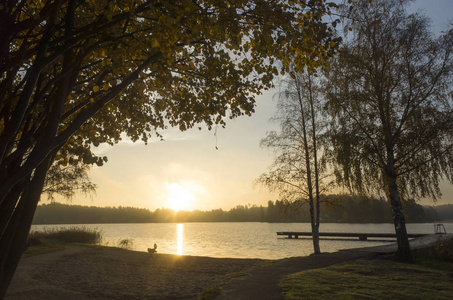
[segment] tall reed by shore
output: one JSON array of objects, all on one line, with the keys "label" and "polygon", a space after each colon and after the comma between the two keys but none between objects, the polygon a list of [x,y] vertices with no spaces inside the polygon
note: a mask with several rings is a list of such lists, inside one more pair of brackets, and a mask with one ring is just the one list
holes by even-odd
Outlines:
[{"label": "tall reed by shore", "polygon": [[38,244],[44,240],[56,240],[68,243],[100,244],[102,237],[102,232],[96,229],[90,229],[83,226],[73,226],[66,228],[67,227],[57,228],[45,228],[41,231],[31,231],[28,238],[30,243],[36,243]]}]

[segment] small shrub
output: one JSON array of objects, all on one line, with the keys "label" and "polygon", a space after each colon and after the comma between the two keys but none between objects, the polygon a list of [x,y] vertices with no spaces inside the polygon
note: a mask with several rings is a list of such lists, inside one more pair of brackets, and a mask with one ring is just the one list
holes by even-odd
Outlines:
[{"label": "small shrub", "polygon": [[443,240],[439,239],[435,245],[427,248],[419,249],[413,251],[414,257],[418,260],[432,260],[453,263],[453,239]]},{"label": "small shrub", "polygon": [[216,298],[221,292],[221,288],[217,285],[217,286],[203,290],[199,297],[199,300],[211,300]]},{"label": "small shrub", "polygon": [[74,226],[68,228],[64,227],[60,228],[54,228],[50,229],[46,228],[42,231],[34,231],[29,234],[29,239],[42,241],[44,239],[53,240],[57,240],[68,243],[78,243],[93,244],[97,244],[101,242],[102,236],[100,231],[96,229],[89,229],[85,227],[78,227]]},{"label": "small shrub", "polygon": [[435,258],[441,261],[449,262],[453,262],[453,239],[449,239],[451,240],[443,241],[439,240],[433,250]]},{"label": "small shrub", "polygon": [[127,238],[125,239],[121,239],[118,243],[119,246],[124,248],[129,249],[131,246],[132,248],[133,241],[131,239],[127,239]]}]

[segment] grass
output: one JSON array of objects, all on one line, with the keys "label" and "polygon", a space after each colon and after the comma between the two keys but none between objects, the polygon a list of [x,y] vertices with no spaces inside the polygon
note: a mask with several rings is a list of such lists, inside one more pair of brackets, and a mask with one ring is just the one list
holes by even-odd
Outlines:
[{"label": "grass", "polygon": [[58,251],[63,250],[66,248],[60,243],[49,242],[45,241],[47,242],[42,242],[41,244],[37,244],[30,246],[28,246],[27,250],[23,253],[22,257],[28,257],[43,254]]},{"label": "grass", "polygon": [[101,242],[102,236],[101,232],[95,229],[88,229],[85,227],[78,227],[74,226],[67,228],[54,228],[50,229],[46,228],[42,231],[31,231],[28,237],[28,247],[26,251],[23,255],[23,257],[27,257],[52,252],[62,250],[65,248],[64,243],[79,243],[91,245],[99,244]]},{"label": "grass", "polygon": [[377,258],[365,260],[364,259],[332,266],[326,268],[305,271],[288,276],[282,284],[283,294],[286,300],[293,299],[425,299],[452,299],[453,291],[453,240],[442,243],[438,243],[435,247],[414,251],[415,263],[398,263],[389,258]]},{"label": "grass", "polygon": [[[64,227],[60,228],[54,228],[50,229],[46,228],[42,231],[36,231],[30,232],[29,237],[29,244],[32,244],[42,242],[44,240],[54,240],[66,243],[100,244],[102,237],[101,232],[96,229],[89,229],[85,227],[80,227],[74,226],[68,228]],[[34,241],[32,243],[30,241]]]},{"label": "grass", "polygon": [[221,290],[226,283],[237,277],[244,276],[246,276],[248,272],[249,272],[254,269],[259,267],[263,267],[274,263],[276,262],[271,260],[269,261],[263,262],[260,264],[256,266],[254,266],[248,269],[241,272],[235,272],[227,274],[226,274],[225,278],[222,282],[215,285],[202,291],[198,298],[200,300],[212,300],[216,298],[221,292]]},{"label": "grass", "polygon": [[[247,275],[247,273],[243,272],[234,272],[236,273],[231,273],[227,274],[225,280],[222,282],[210,288],[203,290],[199,297],[199,300],[212,300],[216,298],[220,293],[223,286],[228,282],[234,278]],[[250,268],[253,269],[253,268],[254,267]]]},{"label": "grass", "polygon": [[227,274],[222,282],[217,284],[214,286],[206,289],[202,291],[198,298],[200,300],[212,300],[216,298],[221,292],[221,290],[226,283],[237,277],[244,276],[246,276],[248,272],[256,268],[261,267],[275,263],[275,261],[267,261],[255,266],[241,272],[235,272]]},{"label": "grass", "polygon": [[210,300],[214,299],[220,294],[223,284],[219,284],[215,286],[204,290],[203,291],[199,297],[199,300]]}]

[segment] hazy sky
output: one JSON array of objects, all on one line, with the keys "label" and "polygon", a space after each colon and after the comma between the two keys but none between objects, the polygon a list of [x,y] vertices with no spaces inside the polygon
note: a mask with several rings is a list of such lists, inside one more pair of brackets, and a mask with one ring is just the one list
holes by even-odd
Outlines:
[{"label": "hazy sky", "polygon": [[[268,200],[276,200],[278,195],[269,193],[265,187],[252,185],[256,178],[267,170],[273,159],[270,151],[259,147],[259,142],[269,130],[277,127],[267,121],[273,116],[275,109],[274,96],[276,89],[257,97],[257,105],[255,114],[228,121],[225,129],[218,127],[216,131],[200,130],[196,129],[183,132],[173,129],[162,132],[166,141],[153,140],[146,146],[141,143],[131,143],[124,141],[113,147],[100,145],[95,152],[107,155],[110,161],[102,167],[93,167],[90,173],[91,180],[98,185],[97,193],[90,198],[83,195],[77,195],[68,203],[84,205],[107,206],[129,206],[147,208],[153,210],[158,208],[191,209],[209,210],[217,208],[228,209],[240,204],[267,205]],[[453,0],[417,0],[412,7],[417,10],[421,9],[424,13],[432,18],[435,31],[446,29],[453,15]],[[449,184],[443,186],[442,191],[444,195],[438,204],[453,203],[453,187]],[[428,200],[422,204],[432,204]],[[67,201],[58,199],[61,203]]]}]

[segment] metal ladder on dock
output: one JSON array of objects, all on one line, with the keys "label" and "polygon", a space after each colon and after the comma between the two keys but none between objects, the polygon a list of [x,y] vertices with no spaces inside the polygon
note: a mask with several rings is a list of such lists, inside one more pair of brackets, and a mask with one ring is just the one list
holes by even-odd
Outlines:
[{"label": "metal ladder on dock", "polygon": [[434,228],[435,234],[446,234],[446,230],[443,224],[441,223],[436,223],[435,225],[434,223]]}]

